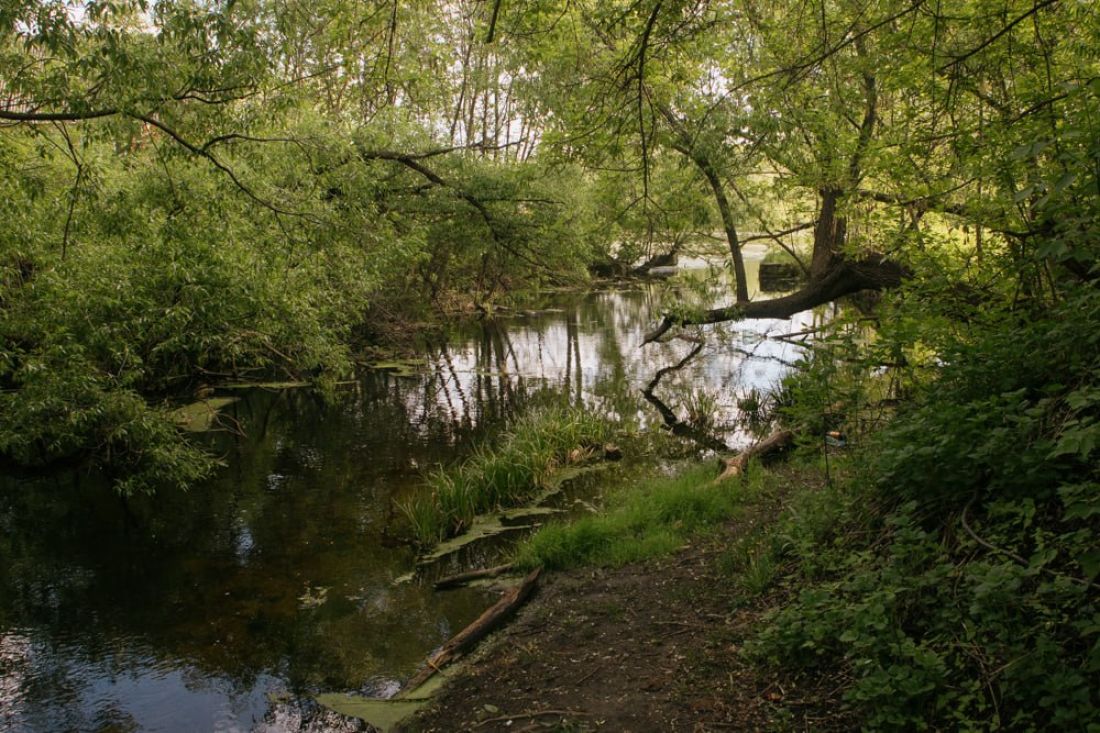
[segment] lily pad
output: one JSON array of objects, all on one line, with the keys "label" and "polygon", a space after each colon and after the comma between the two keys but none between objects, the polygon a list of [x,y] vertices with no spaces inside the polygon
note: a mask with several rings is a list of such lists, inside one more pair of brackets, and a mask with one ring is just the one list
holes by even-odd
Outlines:
[{"label": "lily pad", "polygon": [[215,397],[195,402],[176,409],[171,412],[172,419],[182,429],[191,432],[203,432],[211,430],[214,426],[220,410],[232,403],[237,402],[239,398],[235,397]]},{"label": "lily pad", "polygon": [[220,389],[232,389],[230,390],[256,388],[274,390],[301,388],[312,386],[310,382],[302,381],[270,381],[266,382],[238,382],[220,385]]},{"label": "lily pad", "polygon": [[372,369],[389,372],[399,377],[407,377],[416,376],[426,366],[427,362],[424,358],[411,358],[407,359],[381,360],[367,364],[368,367]]}]

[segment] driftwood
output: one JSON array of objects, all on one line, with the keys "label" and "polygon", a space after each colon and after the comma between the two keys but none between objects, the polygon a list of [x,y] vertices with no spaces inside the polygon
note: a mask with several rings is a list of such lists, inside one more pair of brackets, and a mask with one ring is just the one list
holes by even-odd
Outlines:
[{"label": "driftwood", "polygon": [[510,563],[494,567],[479,569],[465,572],[445,577],[436,581],[433,586],[435,590],[440,590],[453,588],[461,586],[475,580],[486,578],[494,578],[513,569],[514,565]]},{"label": "driftwood", "polygon": [[403,692],[410,692],[419,687],[443,667],[467,651],[505,620],[530,597],[535,587],[541,569],[536,569],[527,576],[519,586],[507,590],[495,604],[428,658],[424,668],[410,679],[403,688]]},{"label": "driftwood", "polygon": [[731,477],[743,474],[747,468],[749,462],[755,458],[765,458],[786,450],[794,444],[794,433],[789,430],[780,430],[773,433],[765,439],[726,461],[725,468],[715,481],[717,483]]}]

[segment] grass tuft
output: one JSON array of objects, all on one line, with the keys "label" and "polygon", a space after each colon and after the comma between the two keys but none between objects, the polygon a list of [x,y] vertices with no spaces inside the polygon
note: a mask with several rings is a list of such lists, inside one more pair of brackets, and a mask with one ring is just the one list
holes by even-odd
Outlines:
[{"label": "grass tuft", "polygon": [[477,516],[501,507],[514,506],[534,498],[557,468],[586,455],[586,449],[598,449],[610,436],[613,425],[591,412],[571,407],[550,407],[533,411],[517,420],[494,447],[480,447],[458,467],[438,470],[427,477],[428,491],[398,505],[410,524],[416,540],[424,545],[434,544],[463,532]]},{"label": "grass tuft", "polygon": [[673,552],[692,536],[706,531],[735,516],[749,501],[758,496],[763,484],[752,480],[744,488],[729,482],[713,484],[713,466],[697,466],[671,478],[652,479],[618,491],[608,497],[602,514],[583,517],[573,522],[547,525],[522,544],[516,552],[519,566],[530,568],[541,565],[549,569],[564,569],[588,565],[617,566]]}]

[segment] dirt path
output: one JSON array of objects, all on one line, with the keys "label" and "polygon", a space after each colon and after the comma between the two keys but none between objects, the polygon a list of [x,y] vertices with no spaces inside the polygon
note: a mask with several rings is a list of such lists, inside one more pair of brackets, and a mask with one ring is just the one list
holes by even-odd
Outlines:
[{"label": "dirt path", "polygon": [[673,557],[614,570],[593,570],[548,574],[538,595],[508,628],[495,635],[459,675],[444,689],[432,707],[406,726],[409,731],[617,731],[820,730],[839,727],[834,714],[824,713],[822,690],[806,690],[797,681],[762,676],[745,662],[740,647],[765,604],[749,606],[740,601],[731,579],[717,570],[720,543],[712,541],[688,547]]}]

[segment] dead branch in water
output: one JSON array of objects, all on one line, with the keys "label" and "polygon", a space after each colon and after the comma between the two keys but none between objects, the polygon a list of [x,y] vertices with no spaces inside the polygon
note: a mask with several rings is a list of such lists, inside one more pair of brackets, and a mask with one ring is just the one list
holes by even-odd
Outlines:
[{"label": "dead branch in water", "polygon": [[707,448],[718,451],[728,451],[729,447],[721,440],[679,419],[671,408],[653,393],[662,378],[668,373],[681,370],[702,351],[706,343],[699,341],[694,347],[691,352],[676,364],[659,369],[651,380],[642,391],[643,397],[659,411],[667,427],[673,434],[688,438]]},{"label": "dead branch in water", "polygon": [[464,572],[442,578],[436,581],[433,586],[435,590],[443,590],[462,586],[472,581],[485,578],[494,578],[513,569],[515,564],[509,563],[502,565],[489,568],[485,568]]},{"label": "dead branch in water", "polygon": [[402,691],[404,693],[413,691],[429,679],[443,667],[472,648],[475,644],[496,628],[530,597],[534,590],[541,568],[531,572],[519,586],[505,591],[497,602],[463,630],[449,640],[437,651],[427,659],[424,667],[407,682]]}]

